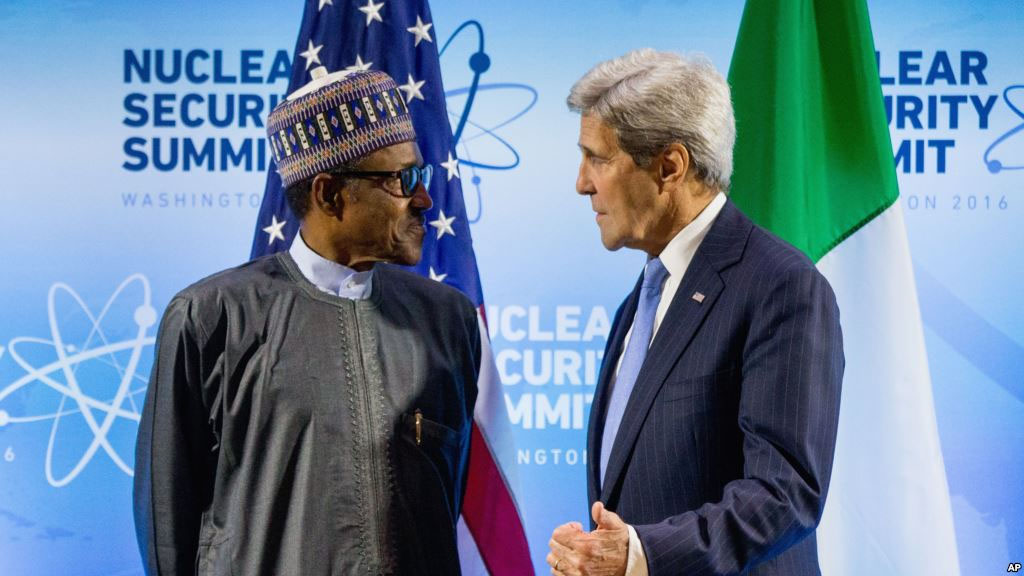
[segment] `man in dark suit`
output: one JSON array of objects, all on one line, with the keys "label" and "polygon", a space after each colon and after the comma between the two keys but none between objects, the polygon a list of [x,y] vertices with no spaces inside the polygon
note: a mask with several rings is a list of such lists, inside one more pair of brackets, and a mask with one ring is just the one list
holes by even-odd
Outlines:
[{"label": "man in dark suit", "polygon": [[591,412],[588,433],[588,493],[593,521],[590,532],[578,523],[564,524],[553,531],[548,559],[553,574],[746,574],[795,576],[820,573],[814,533],[824,507],[834,451],[844,359],[837,306],[831,287],[810,261],[795,248],[753,224],[725,195],[729,187],[735,129],[728,85],[707,60],[643,50],[597,65],[572,87],[568,106],[581,114],[580,147],[583,157],[575,187],[590,199],[605,248],[629,247],[648,253],[644,273],[615,316]]}]

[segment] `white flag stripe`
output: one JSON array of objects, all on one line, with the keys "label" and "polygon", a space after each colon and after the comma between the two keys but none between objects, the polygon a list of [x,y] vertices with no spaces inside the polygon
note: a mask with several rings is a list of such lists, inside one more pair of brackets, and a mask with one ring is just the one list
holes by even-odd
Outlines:
[{"label": "white flag stripe", "polygon": [[841,315],[846,361],[836,453],[829,495],[817,536],[822,573],[828,576],[876,574],[960,574],[951,507],[938,433],[920,313],[901,207],[898,201],[823,257],[817,265],[835,290]]},{"label": "white flag stripe", "polygon": [[489,447],[495,462],[505,481],[515,502],[519,487],[515,454],[515,444],[513,431],[507,417],[502,385],[489,340],[488,331],[478,310],[478,319],[481,338],[481,364],[478,379],[478,395],[474,413],[474,417],[481,434]]}]

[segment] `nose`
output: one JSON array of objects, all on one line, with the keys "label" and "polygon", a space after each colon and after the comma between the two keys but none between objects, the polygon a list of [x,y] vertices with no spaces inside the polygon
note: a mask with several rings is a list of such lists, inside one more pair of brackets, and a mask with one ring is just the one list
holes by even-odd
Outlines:
[{"label": "nose", "polygon": [[415,188],[414,193],[410,200],[410,206],[414,207],[421,211],[428,211],[432,206],[432,200],[422,183],[418,183]]},{"label": "nose", "polygon": [[587,173],[586,163],[585,160],[580,162],[575,188],[578,194],[583,195],[590,195],[595,192],[592,181]]}]

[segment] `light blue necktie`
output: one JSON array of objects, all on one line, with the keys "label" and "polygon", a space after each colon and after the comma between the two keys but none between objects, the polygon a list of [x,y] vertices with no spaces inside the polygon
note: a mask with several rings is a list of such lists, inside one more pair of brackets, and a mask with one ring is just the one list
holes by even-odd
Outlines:
[{"label": "light blue necktie", "polygon": [[600,465],[600,473],[602,485],[615,438],[631,393],[646,356],[652,335],[655,316],[660,300],[662,283],[669,274],[658,257],[647,261],[637,307],[628,344],[622,358],[614,384],[606,415],[601,444]]}]

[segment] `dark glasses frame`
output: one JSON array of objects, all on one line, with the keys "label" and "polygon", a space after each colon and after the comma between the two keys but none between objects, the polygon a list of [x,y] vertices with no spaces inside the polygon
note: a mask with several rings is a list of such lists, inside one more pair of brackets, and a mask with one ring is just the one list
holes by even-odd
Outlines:
[{"label": "dark glasses frame", "polygon": [[[415,195],[417,186],[422,185],[425,191],[429,191],[433,170],[431,163],[423,166],[410,166],[396,171],[332,171],[332,173],[351,178],[380,178],[385,179],[398,178],[401,184],[401,193],[400,197],[409,198]],[[394,196],[396,195],[385,188],[384,191]]]}]

